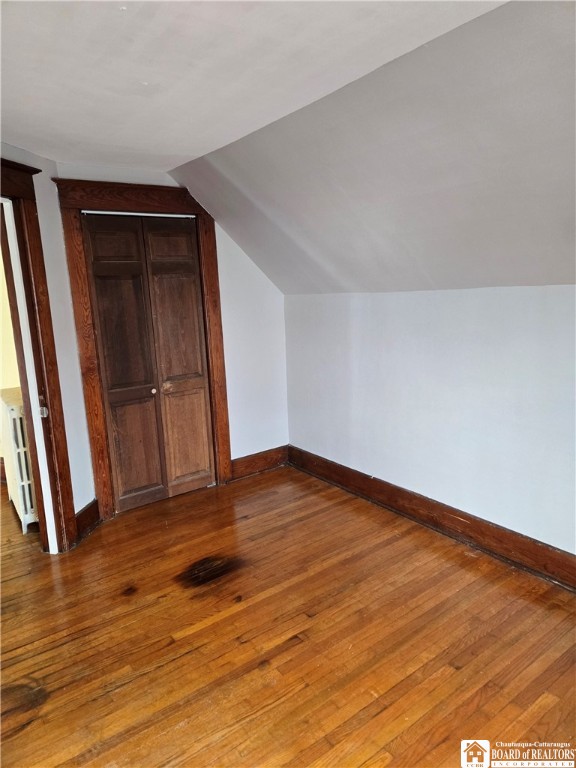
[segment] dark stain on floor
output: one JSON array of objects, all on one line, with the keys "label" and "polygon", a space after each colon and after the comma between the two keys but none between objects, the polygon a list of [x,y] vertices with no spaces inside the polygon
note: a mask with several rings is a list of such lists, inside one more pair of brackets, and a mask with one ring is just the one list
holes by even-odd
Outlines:
[{"label": "dark stain on floor", "polygon": [[49,695],[45,688],[37,683],[27,684],[5,685],[0,688],[1,697],[2,735],[5,740],[16,735],[34,722],[42,705],[47,701]]},{"label": "dark stain on floor", "polygon": [[137,587],[133,585],[130,585],[123,589],[121,594],[124,596],[129,596],[134,594],[138,591]]},{"label": "dark stain on floor", "polygon": [[185,588],[201,586],[205,584],[210,583],[223,576],[239,569],[243,564],[240,558],[223,556],[210,556],[201,559],[193,563],[174,579]]}]

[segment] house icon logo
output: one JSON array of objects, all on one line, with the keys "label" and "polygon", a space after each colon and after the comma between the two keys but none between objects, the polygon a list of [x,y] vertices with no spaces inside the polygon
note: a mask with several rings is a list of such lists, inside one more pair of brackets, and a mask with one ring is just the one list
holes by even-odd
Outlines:
[{"label": "house icon logo", "polygon": [[487,740],[461,740],[461,768],[489,768],[490,764],[490,742]]}]

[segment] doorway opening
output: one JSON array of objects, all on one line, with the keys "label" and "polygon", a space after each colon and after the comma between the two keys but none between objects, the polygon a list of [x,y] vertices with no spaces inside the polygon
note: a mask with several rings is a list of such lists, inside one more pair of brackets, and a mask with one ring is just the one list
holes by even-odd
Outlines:
[{"label": "doorway opening", "polygon": [[4,463],[9,496],[21,521],[23,533],[27,532],[28,524],[38,522],[44,550],[58,552],[58,542],[55,528],[46,452],[38,408],[32,408],[31,403],[41,402],[35,370],[33,347],[13,205],[11,199],[1,198],[2,254],[1,283],[2,351],[0,377],[0,448]]},{"label": "doorway opening", "polygon": [[10,305],[3,261],[0,257],[0,459],[3,469],[2,480],[7,483],[8,499],[19,518],[23,533],[28,533],[28,525],[39,522],[35,507],[33,483],[27,445],[29,441],[24,416],[21,385]]},{"label": "doorway opening", "polygon": [[6,276],[10,310],[15,338],[27,440],[27,450],[34,489],[34,508],[38,515],[41,548],[53,554],[66,551],[76,544],[81,533],[81,515],[75,513],[58,365],[36,198],[34,178],[41,170],[0,157],[2,193],[2,255]]}]

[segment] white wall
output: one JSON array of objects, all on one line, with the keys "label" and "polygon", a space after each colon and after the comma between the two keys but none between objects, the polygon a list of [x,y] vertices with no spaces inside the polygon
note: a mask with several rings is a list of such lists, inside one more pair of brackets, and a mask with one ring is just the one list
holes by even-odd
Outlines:
[{"label": "white wall", "polygon": [[575,551],[575,448],[574,419],[575,354],[574,337],[575,295],[573,286],[554,286],[376,294],[349,294],[286,296],[286,309],[290,442],[294,445],[566,550]]},{"label": "white wall", "polygon": [[95,497],[90,449],[71,297],[57,189],[51,179],[57,175],[57,168],[54,162],[6,144],[1,144],[1,153],[3,158],[26,164],[41,169],[42,173],[34,175],[34,181],[50,301],[61,387],[75,510],[79,511]]},{"label": "white wall", "polygon": [[19,385],[19,376],[15,345],[5,275],[2,258],[0,260],[0,389],[18,387]]},{"label": "white wall", "polygon": [[225,358],[228,397],[232,459],[287,444],[288,436],[285,327],[284,320],[284,296],[221,228],[216,228]]},{"label": "white wall", "polygon": [[[0,258],[0,389],[19,387],[20,385],[19,374],[13,332],[5,275],[2,258]],[[2,430],[0,430],[0,458],[6,454],[2,444]]]}]

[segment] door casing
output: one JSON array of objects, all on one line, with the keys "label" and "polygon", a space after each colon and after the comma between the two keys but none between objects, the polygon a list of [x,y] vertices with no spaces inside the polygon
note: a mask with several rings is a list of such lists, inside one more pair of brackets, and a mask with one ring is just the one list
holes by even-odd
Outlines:
[{"label": "door casing", "polygon": [[207,350],[213,438],[214,442],[216,481],[219,485],[228,482],[232,478],[228,411],[214,220],[184,188],[74,180],[56,178],[55,182],[58,188],[70,278],[75,321],[77,334],[96,492],[101,520],[116,515],[110,452],[108,446],[104,393],[95,335],[95,319],[90,294],[88,269],[81,218],[81,211],[88,210],[126,213],[187,214],[196,216],[198,228],[200,271]]},{"label": "door casing", "polygon": [[[48,415],[42,422],[54,516],[54,522],[58,551],[65,551],[74,546],[82,534],[80,515],[75,514],[62,401],[48,290],[33,178],[41,170],[1,158],[2,195],[12,201],[18,244],[18,253],[21,265],[38,390],[42,403],[31,403],[29,395],[21,343],[18,333],[19,323],[16,313],[14,296],[10,301],[14,322],[15,336],[23,396],[25,421],[28,433],[29,451],[42,546],[45,551],[49,549],[38,458],[35,448],[32,417],[32,409],[42,406],[48,407]],[[8,259],[4,254],[4,262],[7,266],[7,280],[9,295],[13,290]]]}]

